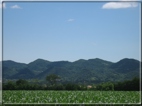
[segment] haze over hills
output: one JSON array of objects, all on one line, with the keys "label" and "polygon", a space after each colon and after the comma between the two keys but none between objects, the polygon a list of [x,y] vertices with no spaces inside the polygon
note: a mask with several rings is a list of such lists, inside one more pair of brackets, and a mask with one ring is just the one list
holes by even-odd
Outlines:
[{"label": "haze over hills", "polygon": [[118,81],[122,81],[131,79],[135,77],[139,77],[140,71],[139,73],[140,67],[140,63],[138,60],[125,58],[115,63],[97,58],[95,59],[91,59],[87,60],[81,59],[73,62],[65,61],[61,61],[51,62],[46,60],[40,59],[38,59],[28,64],[15,62],[10,60],[6,61],[3,61],[3,79],[27,79],[25,80],[32,79],[45,80],[45,77],[50,74],[55,74],[61,77],[61,81],[63,82],[67,82],[84,83],[84,82],[89,83],[97,83],[111,81],[115,82]]}]

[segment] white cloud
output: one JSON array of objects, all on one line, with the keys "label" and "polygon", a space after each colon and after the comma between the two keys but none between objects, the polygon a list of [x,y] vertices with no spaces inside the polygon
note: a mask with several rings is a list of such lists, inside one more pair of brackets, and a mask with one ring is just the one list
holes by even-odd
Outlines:
[{"label": "white cloud", "polygon": [[14,5],[10,7],[13,9],[21,9],[21,7],[17,5]]},{"label": "white cloud", "polygon": [[0,8],[6,8],[6,4],[4,3],[0,3]]},{"label": "white cloud", "polygon": [[69,19],[66,21],[71,22],[75,21],[75,19]]},{"label": "white cloud", "polygon": [[138,3],[133,1],[132,3],[131,0],[129,0],[129,2],[126,0],[121,0],[118,2],[109,2],[103,5],[102,8],[103,9],[114,9],[127,8],[131,8],[139,6],[138,5]]}]

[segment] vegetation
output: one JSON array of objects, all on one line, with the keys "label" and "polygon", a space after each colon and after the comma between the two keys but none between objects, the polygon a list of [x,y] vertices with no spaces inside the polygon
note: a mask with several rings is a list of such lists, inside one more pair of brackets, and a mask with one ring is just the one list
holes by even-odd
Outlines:
[{"label": "vegetation", "polygon": [[37,91],[24,91],[26,90],[18,91],[13,91],[7,90],[9,91],[3,91],[3,102],[4,104],[9,103],[45,103],[57,103],[55,104],[62,103],[85,103],[103,103],[107,104],[108,103],[140,103],[140,92],[136,91],[45,91],[41,90]]},{"label": "vegetation", "polygon": [[140,99],[140,81],[139,76],[140,62],[136,60],[132,59],[124,59],[116,63],[106,61],[96,58],[98,59],[94,59],[84,60],[83,59],[73,62],[62,61],[58,62],[50,62],[45,60],[39,59],[35,61],[28,64],[18,63],[11,61],[5,61],[3,65],[3,103],[60,103],[138,103]]},{"label": "vegetation", "polygon": [[96,58],[97,59],[93,59],[85,60],[81,59],[77,61],[73,62],[63,61],[52,62],[40,59],[38,59],[28,64],[19,63],[12,61],[3,61],[3,81],[7,80],[11,80],[26,79],[24,80],[38,79],[39,81],[43,81],[46,79],[47,75],[53,74],[57,75],[61,78],[61,82],[64,83],[70,82],[78,84],[85,84],[83,83],[90,84],[98,84],[104,82],[109,82],[107,81],[115,82],[129,80],[133,78],[134,77],[139,77],[140,62],[136,60],[132,59],[123,59],[118,62],[114,63],[100,59]]},{"label": "vegetation", "polygon": [[27,81],[28,80],[24,80],[20,79],[15,82],[13,81],[8,81],[5,83],[3,83],[3,90],[92,90],[96,91],[94,90],[109,91],[139,91],[140,89],[140,83],[139,78],[133,78],[132,80],[122,81],[124,82],[119,82],[115,83],[109,82],[98,84],[96,84],[90,85],[90,88],[86,87],[89,85],[84,84],[80,84],[70,83],[72,82],[68,83],[64,83],[64,84],[58,82],[57,84],[56,82],[58,77],[59,80],[59,77],[55,75],[50,75],[48,76],[47,77],[47,81],[51,82],[46,84],[39,83],[36,81],[32,83]]},{"label": "vegetation", "polygon": [[60,77],[54,74],[50,74],[52,75],[48,75],[46,78],[47,81],[52,85],[56,84],[57,81],[60,80]]}]

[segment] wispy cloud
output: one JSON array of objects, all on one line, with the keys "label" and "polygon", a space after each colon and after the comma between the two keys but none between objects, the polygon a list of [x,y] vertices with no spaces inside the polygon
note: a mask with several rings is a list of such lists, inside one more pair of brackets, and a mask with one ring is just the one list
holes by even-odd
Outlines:
[{"label": "wispy cloud", "polygon": [[23,9],[21,7],[17,5],[14,5],[10,7],[13,9]]},{"label": "wispy cloud", "polygon": [[66,21],[71,22],[75,21],[75,19],[69,19]]},{"label": "wispy cloud", "polygon": [[138,6],[138,3],[130,0],[129,1],[127,0],[121,0],[117,2],[109,2],[103,5],[102,8],[103,9],[114,9],[127,8],[133,8]]},{"label": "wispy cloud", "polygon": [[6,8],[6,4],[4,3],[0,3],[0,8]]}]

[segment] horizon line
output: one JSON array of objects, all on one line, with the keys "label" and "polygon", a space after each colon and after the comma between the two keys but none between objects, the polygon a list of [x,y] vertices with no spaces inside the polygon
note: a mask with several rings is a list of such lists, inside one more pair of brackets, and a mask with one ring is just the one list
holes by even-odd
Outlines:
[{"label": "horizon line", "polygon": [[[52,61],[41,58],[38,58],[30,62],[20,62],[13,60],[7,59],[9,60],[2,60],[2,62],[7,61],[12,61],[18,63],[30,64],[31,63],[37,60],[42,60],[50,62],[62,62],[60,61],[68,62],[72,62],[70,63],[75,62],[81,60],[85,60],[86,61],[94,59],[100,59],[101,60],[110,62],[115,63],[119,62],[120,60],[127,59],[133,59],[139,61],[140,62],[142,61],[137,59],[131,58],[126,58],[128,57],[117,60],[119,61],[114,62],[100,58],[96,58],[84,59],[80,58],[82,59],[73,60],[75,61],[64,60],[60,60]],[[1,62],[1,61],[0,60],[0,62]]]}]

